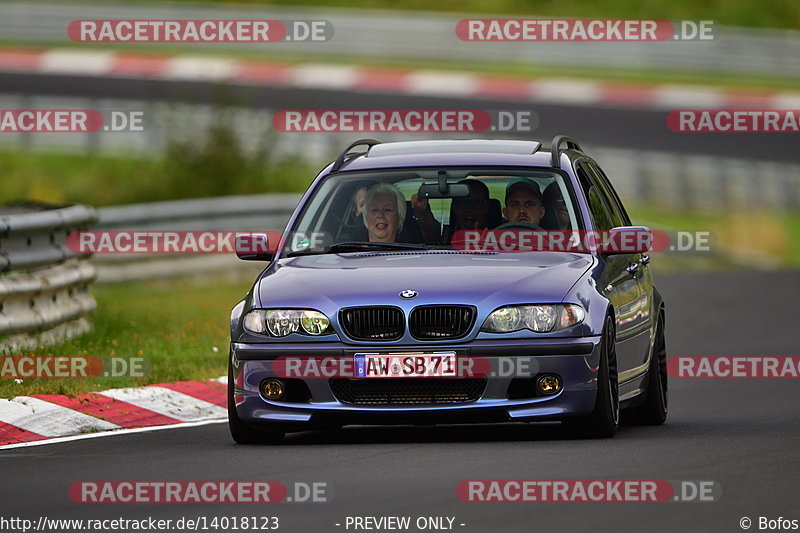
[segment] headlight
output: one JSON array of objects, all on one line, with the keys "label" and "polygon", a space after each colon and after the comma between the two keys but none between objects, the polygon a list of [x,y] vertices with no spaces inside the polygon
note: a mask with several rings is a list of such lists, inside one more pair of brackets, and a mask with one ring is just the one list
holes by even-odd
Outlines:
[{"label": "headlight", "polygon": [[243,325],[246,330],[254,333],[265,334],[275,337],[283,337],[293,333],[297,333],[316,336],[333,333],[329,319],[323,313],[314,310],[274,309],[255,309],[247,313],[244,318]]},{"label": "headlight", "polygon": [[294,310],[268,310],[265,314],[265,320],[267,331],[271,336],[282,337],[298,331],[300,326],[299,321],[300,312]]},{"label": "headlight", "polygon": [[504,307],[496,310],[489,315],[482,329],[486,331],[499,332],[508,332],[518,330],[524,328],[523,314],[520,307]]},{"label": "headlight", "polygon": [[547,332],[552,330],[556,322],[558,311],[555,305],[535,305],[535,306],[525,306],[526,324],[527,328],[536,332]]},{"label": "headlight", "polygon": [[302,329],[306,332],[312,335],[322,335],[330,326],[330,321],[323,313],[311,310],[304,310],[300,316],[300,324]]},{"label": "headlight", "polygon": [[496,333],[506,333],[520,330],[526,328],[536,332],[542,333],[564,329],[580,324],[586,316],[583,308],[574,304],[544,304],[542,305],[526,305],[502,307],[492,312],[487,318],[480,331]]}]

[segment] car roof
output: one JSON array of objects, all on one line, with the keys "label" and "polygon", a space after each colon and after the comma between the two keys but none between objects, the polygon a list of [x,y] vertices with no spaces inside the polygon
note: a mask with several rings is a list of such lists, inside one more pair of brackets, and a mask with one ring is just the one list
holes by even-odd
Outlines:
[{"label": "car roof", "polygon": [[541,143],[537,141],[499,140],[424,140],[374,144],[365,155],[350,157],[337,171],[349,171],[372,170],[386,168],[437,166],[502,166],[551,167],[549,151],[540,152]]}]

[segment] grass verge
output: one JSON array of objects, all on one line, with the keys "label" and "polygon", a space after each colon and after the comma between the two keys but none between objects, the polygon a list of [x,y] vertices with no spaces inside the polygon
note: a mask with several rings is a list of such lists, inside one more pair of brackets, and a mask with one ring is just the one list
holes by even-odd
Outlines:
[{"label": "grass verge", "polygon": [[735,209],[723,212],[681,213],[661,207],[647,206],[635,206],[629,213],[634,223],[669,231],[683,231],[695,234],[702,232],[710,232],[711,253],[680,252],[657,254],[653,263],[656,268],[669,267],[715,269],[728,267],[751,268],[800,268],[800,213],[787,211],[751,211]]},{"label": "grass verge", "polygon": [[183,380],[199,380],[219,377],[225,374],[229,340],[228,319],[231,308],[244,297],[251,281],[233,282],[228,280],[202,284],[187,280],[170,280],[96,286],[93,291],[99,305],[92,319],[95,330],[83,336],[56,346],[18,354],[40,356],[130,356],[147,358],[151,374],[142,378],[42,379],[26,379],[20,384],[9,378],[0,379],[0,397],[5,398],[33,394],[62,394],[73,395],[78,393]]}]

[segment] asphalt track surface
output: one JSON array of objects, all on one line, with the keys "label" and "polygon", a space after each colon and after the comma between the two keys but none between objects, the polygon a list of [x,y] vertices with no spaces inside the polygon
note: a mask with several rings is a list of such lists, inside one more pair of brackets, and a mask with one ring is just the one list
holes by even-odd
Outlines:
[{"label": "asphalt track surface", "polygon": [[[542,104],[523,101],[370,93],[329,90],[263,87],[137,79],[9,73],[0,73],[0,91],[13,94],[67,96],[86,98],[116,98],[150,101],[173,101],[188,103],[222,104],[271,109],[468,109],[518,111],[534,111],[539,119],[539,126],[534,132],[492,134],[488,132],[475,136],[486,137],[550,139],[557,134],[568,134],[583,143],[600,146],[782,162],[798,162],[797,133],[673,133],[666,126],[667,110],[620,108],[608,106],[581,106]],[[354,137],[371,135],[354,133]],[[447,134],[438,134],[441,138],[447,138]]]},{"label": "asphalt track surface", "polygon": [[[303,532],[345,531],[346,516],[412,516],[455,516],[455,531],[473,532],[496,531],[663,531],[667,532],[742,531],[738,523],[745,515],[753,520],[752,530],[758,530],[758,517],[800,519],[797,502],[800,491],[798,460],[800,398],[797,379],[671,379],[669,422],[662,427],[623,427],[612,440],[569,441],[557,425],[546,424],[463,427],[348,428],[340,432],[295,433],[279,446],[240,446],[232,444],[225,424],[109,437],[0,452],[0,516],[67,518],[164,518],[256,515],[280,517],[280,531]],[[667,302],[668,354],[673,355],[798,355],[795,318],[800,272],[664,274],[655,279]],[[622,479],[715,480],[723,490],[719,501],[700,503],[466,503],[456,499],[455,484],[466,479]],[[78,480],[277,480],[288,486],[295,482],[326,482],[333,499],[326,503],[283,503],[271,505],[144,504],[75,504],[68,498],[68,486]]]}]

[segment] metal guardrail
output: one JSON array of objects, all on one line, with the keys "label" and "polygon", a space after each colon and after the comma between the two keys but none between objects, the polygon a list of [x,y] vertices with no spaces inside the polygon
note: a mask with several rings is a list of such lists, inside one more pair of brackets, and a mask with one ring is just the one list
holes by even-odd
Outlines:
[{"label": "metal guardrail", "polygon": [[706,213],[735,210],[796,211],[800,209],[800,164],[765,160],[697,155],[656,151],[633,150],[592,146],[582,142],[587,152],[593,156],[608,175],[626,205],[654,205],[686,212]]},{"label": "metal guardrail", "polygon": [[[282,231],[300,199],[298,194],[233,196],[108,207],[99,209],[98,223],[94,230],[118,230],[211,231]],[[227,273],[234,277],[240,276],[243,271],[250,274],[264,268],[262,263],[241,261],[233,254],[200,254],[194,255],[144,254],[96,254],[93,259],[98,271],[98,282],[110,283],[150,278],[180,277],[190,275],[204,275],[210,272]]]},{"label": "metal guardrail", "polygon": [[94,267],[86,259],[71,252],[66,245],[66,238],[70,231],[86,228],[96,221],[96,211],[84,206],[73,206],[59,209],[31,212],[5,210],[6,214],[0,214],[0,353],[7,353],[55,343],[85,332],[91,327],[87,316],[95,309],[96,303],[89,291],[89,285],[94,281],[96,274]]},{"label": "metal guardrail", "polygon": [[215,230],[246,231],[282,230],[287,221],[300,199],[300,194],[269,194],[267,195],[246,195],[159,202],[100,208],[98,212],[98,221],[95,229],[109,230],[124,229]]},{"label": "metal guardrail", "polygon": [[61,262],[75,256],[66,245],[66,235],[73,229],[86,226],[95,220],[96,216],[94,210],[85,206],[79,205],[60,209],[55,209],[30,213],[22,213],[0,216],[0,273],[15,270],[29,270]]},{"label": "metal guardrail", "polygon": [[702,72],[785,77],[800,77],[800,31],[788,30],[722,27],[718,39],[711,41],[611,42],[533,42],[527,43],[505,42],[476,43],[458,40],[455,30],[456,23],[470,14],[284,6],[225,5],[176,3],[54,3],[29,1],[0,3],[0,40],[54,44],[67,42],[66,28],[73,19],[233,19],[328,20],[334,27],[334,37],[328,42],[231,43],[191,44],[186,46],[195,51],[207,47],[265,51],[265,45],[270,53],[305,54],[422,60],[517,63],[576,67],[637,69],[648,68]]}]

